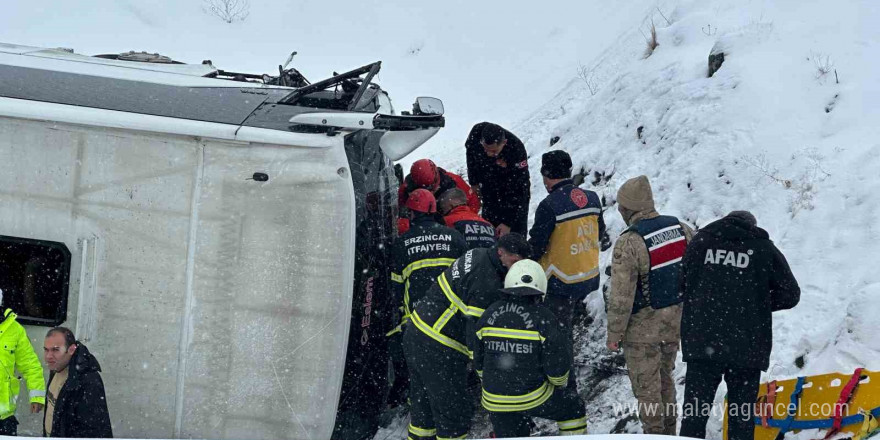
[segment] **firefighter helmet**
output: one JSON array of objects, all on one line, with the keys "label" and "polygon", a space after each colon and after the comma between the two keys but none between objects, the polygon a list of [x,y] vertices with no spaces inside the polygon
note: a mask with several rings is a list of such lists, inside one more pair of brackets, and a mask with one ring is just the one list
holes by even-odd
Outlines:
[{"label": "firefighter helmet", "polygon": [[414,184],[421,188],[432,188],[438,179],[438,171],[434,162],[429,159],[422,159],[413,163],[410,170],[410,175]]},{"label": "firefighter helmet", "polygon": [[414,212],[432,214],[437,212],[436,204],[436,200],[433,194],[429,191],[425,189],[417,189],[409,193],[405,206]]},{"label": "firefighter helmet", "polygon": [[547,288],[547,278],[543,267],[538,263],[532,260],[524,259],[513,264],[510,268],[505,278],[503,292],[509,294],[519,296],[545,295]]}]

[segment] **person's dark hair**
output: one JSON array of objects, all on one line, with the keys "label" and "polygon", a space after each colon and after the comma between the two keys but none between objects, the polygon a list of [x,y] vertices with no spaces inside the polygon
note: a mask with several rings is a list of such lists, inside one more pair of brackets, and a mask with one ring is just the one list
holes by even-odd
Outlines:
[{"label": "person's dark hair", "polygon": [[499,143],[505,139],[505,134],[503,128],[496,124],[487,122],[483,129],[481,134],[481,138],[482,142],[488,145]]},{"label": "person's dark hair", "polygon": [[467,196],[463,190],[456,187],[443,192],[438,199],[438,207],[442,210],[448,210],[458,206],[467,204]]},{"label": "person's dark hair", "polygon": [[68,328],[58,326],[60,327],[55,327],[49,330],[46,335],[46,338],[54,334],[60,334],[64,335],[65,343],[66,348],[71,346],[76,343],[76,339],[73,332]]},{"label": "person's dark hair", "polygon": [[515,233],[509,233],[499,238],[496,245],[499,248],[511,253],[527,258],[531,257],[532,251],[531,246],[525,238],[521,234]]}]

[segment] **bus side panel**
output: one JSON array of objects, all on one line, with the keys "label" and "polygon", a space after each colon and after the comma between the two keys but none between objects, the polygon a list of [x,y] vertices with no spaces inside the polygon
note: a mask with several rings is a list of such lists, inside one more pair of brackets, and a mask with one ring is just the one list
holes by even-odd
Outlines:
[{"label": "bus side panel", "polygon": [[[93,240],[94,262],[86,273],[95,273],[94,333],[77,335],[95,354],[101,364],[115,435],[122,437],[171,437],[174,418],[175,376],[177,369],[180,326],[185,287],[186,249],[192,191],[196,168],[198,145],[193,139],[128,134],[124,132],[48,123],[3,119],[2,148],[2,228],[9,235],[66,242],[74,257],[70,299],[77,298],[82,240]],[[41,417],[30,417],[20,410],[21,433],[41,433]],[[30,327],[30,337],[40,353],[45,328]],[[78,301],[69,303],[67,327],[75,328]]]},{"label": "bus side panel", "polygon": [[[232,145],[210,141],[206,145],[205,169],[200,201],[193,320],[193,338],[188,351],[183,437],[202,438],[279,439],[330,438],[342,376],[351,305],[354,237],[354,200],[341,137],[338,148],[302,148],[265,145]],[[252,180],[255,172],[268,174],[268,182]]]},{"label": "bus side panel", "polygon": [[[100,361],[115,436],[133,438],[174,438],[178,425],[182,437],[257,439],[282,438],[330,438],[340,391],[351,308],[354,259],[354,196],[341,136],[338,148],[303,148],[204,141],[191,138],[0,118],[0,234],[63,242],[73,253],[67,327],[76,328],[78,321],[95,323],[78,335]],[[42,417],[26,414],[26,390],[22,391],[19,414],[21,434],[40,435]],[[30,338],[40,356],[45,327],[28,327]],[[270,175],[267,182],[250,181],[256,171]],[[78,292],[89,293],[80,308]]]}]

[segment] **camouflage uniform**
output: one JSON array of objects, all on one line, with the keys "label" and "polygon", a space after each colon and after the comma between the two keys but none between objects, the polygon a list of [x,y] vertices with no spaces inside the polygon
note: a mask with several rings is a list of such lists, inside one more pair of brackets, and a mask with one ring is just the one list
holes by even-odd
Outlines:
[{"label": "camouflage uniform", "polygon": [[[610,295],[607,301],[608,343],[621,343],[634,393],[639,402],[639,416],[645,433],[675,435],[677,418],[676,407],[676,392],[672,376],[679,347],[682,305],[678,304],[660,309],[645,307],[632,315],[634,300],[638,281],[644,283],[643,290],[649,292],[647,284],[650,261],[648,251],[641,236],[634,232],[625,232],[616,242],[613,253]],[[630,226],[643,219],[650,219],[660,216],[653,208],[652,194],[648,185],[646,194],[639,194],[651,203],[645,202],[642,210],[635,210],[627,222]],[[694,231],[682,222],[686,239],[689,243]],[[623,208],[627,208],[622,199],[619,193],[618,200]],[[626,183],[620,192],[625,191]]]}]

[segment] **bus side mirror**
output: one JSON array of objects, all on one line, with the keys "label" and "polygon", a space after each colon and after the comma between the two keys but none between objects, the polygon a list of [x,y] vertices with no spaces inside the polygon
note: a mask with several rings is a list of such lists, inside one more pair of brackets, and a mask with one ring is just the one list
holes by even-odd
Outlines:
[{"label": "bus side mirror", "polygon": [[433,115],[442,116],[444,113],[444,107],[442,101],[439,99],[431,97],[418,97],[413,106],[413,115]]}]

